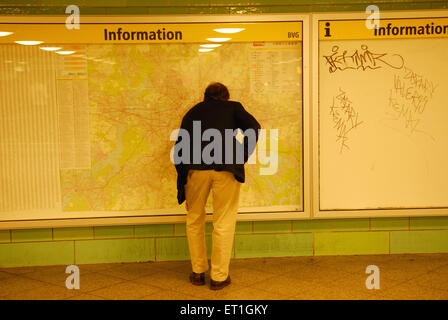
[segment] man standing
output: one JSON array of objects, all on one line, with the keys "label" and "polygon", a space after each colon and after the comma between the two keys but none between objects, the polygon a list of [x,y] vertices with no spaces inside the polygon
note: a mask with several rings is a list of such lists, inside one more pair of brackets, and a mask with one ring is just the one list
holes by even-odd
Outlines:
[{"label": "man standing", "polygon": [[[213,229],[212,236],[211,275],[210,289],[219,290],[230,284],[229,267],[237,214],[240,186],[245,180],[244,164],[256,147],[260,125],[254,117],[246,111],[239,102],[229,101],[229,91],[222,83],[212,83],[206,89],[204,95],[204,101],[200,102],[187,112],[183,119],[176,144],[174,148],[174,160],[177,172],[178,203],[182,204],[186,200],[187,215],[186,220],[186,228],[193,273],[189,276],[191,283],[195,285],[205,285],[204,273],[209,269],[206,253],[205,230],[205,220],[206,216],[205,207],[210,191],[213,195]],[[236,138],[239,129],[243,131],[243,141],[241,144]]]}]

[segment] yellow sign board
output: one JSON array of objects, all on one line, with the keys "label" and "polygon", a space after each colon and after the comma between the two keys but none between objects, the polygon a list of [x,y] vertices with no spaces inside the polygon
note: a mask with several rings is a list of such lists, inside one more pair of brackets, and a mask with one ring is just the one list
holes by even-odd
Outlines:
[{"label": "yellow sign board", "polygon": [[13,43],[17,41],[41,41],[48,44],[64,44],[68,43],[75,44],[80,43],[87,44],[92,43],[96,44],[119,43],[174,43],[219,42],[223,40],[227,42],[284,41],[302,41],[302,22],[298,21],[291,22],[261,22],[239,23],[182,23],[174,24],[168,23],[162,24],[140,23],[107,24],[103,23],[81,23],[79,29],[68,29],[65,24],[22,24],[0,24],[0,32],[11,32],[9,36],[0,37],[0,43]]},{"label": "yellow sign board", "polygon": [[417,38],[435,38],[448,37],[448,18],[408,18],[404,19],[380,19],[378,27],[369,29],[367,26],[372,22],[368,20],[366,25],[366,19],[354,20],[323,20],[319,21],[319,40],[346,40],[369,39],[394,39]]}]

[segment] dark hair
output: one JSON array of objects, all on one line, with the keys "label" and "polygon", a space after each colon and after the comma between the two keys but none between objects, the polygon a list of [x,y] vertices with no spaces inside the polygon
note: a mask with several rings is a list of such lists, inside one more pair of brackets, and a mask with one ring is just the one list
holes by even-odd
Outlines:
[{"label": "dark hair", "polygon": [[209,84],[205,91],[204,96],[204,100],[210,99],[223,100],[225,100],[224,101],[229,99],[229,92],[226,86],[221,83],[217,82],[216,82]]}]

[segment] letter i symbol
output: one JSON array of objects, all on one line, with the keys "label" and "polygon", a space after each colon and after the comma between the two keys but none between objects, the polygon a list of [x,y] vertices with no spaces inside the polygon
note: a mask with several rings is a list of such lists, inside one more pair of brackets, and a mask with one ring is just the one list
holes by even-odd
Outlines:
[{"label": "letter i symbol", "polygon": [[325,37],[331,37],[330,33],[330,29],[329,26],[330,28],[330,23],[328,22],[325,23],[326,28],[324,28],[325,30]]}]

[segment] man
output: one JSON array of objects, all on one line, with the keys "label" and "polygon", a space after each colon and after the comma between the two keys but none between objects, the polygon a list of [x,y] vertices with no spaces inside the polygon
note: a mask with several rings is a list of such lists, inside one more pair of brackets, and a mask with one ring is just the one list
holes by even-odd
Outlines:
[{"label": "man", "polygon": [[[229,267],[237,214],[240,186],[245,180],[244,164],[256,147],[260,125],[254,117],[246,111],[239,102],[229,101],[229,91],[222,83],[212,83],[206,89],[204,95],[204,101],[199,103],[189,110],[183,119],[176,144],[174,148],[174,160],[177,172],[178,203],[182,204],[186,200],[187,215],[186,220],[186,228],[192,266],[191,283],[195,285],[205,285],[205,279],[204,274],[209,268],[206,253],[205,230],[205,220],[206,216],[205,207],[210,191],[213,195],[213,222],[210,285],[211,290],[219,290],[230,284]],[[236,139],[238,129],[242,130],[244,138],[242,144]]]}]

